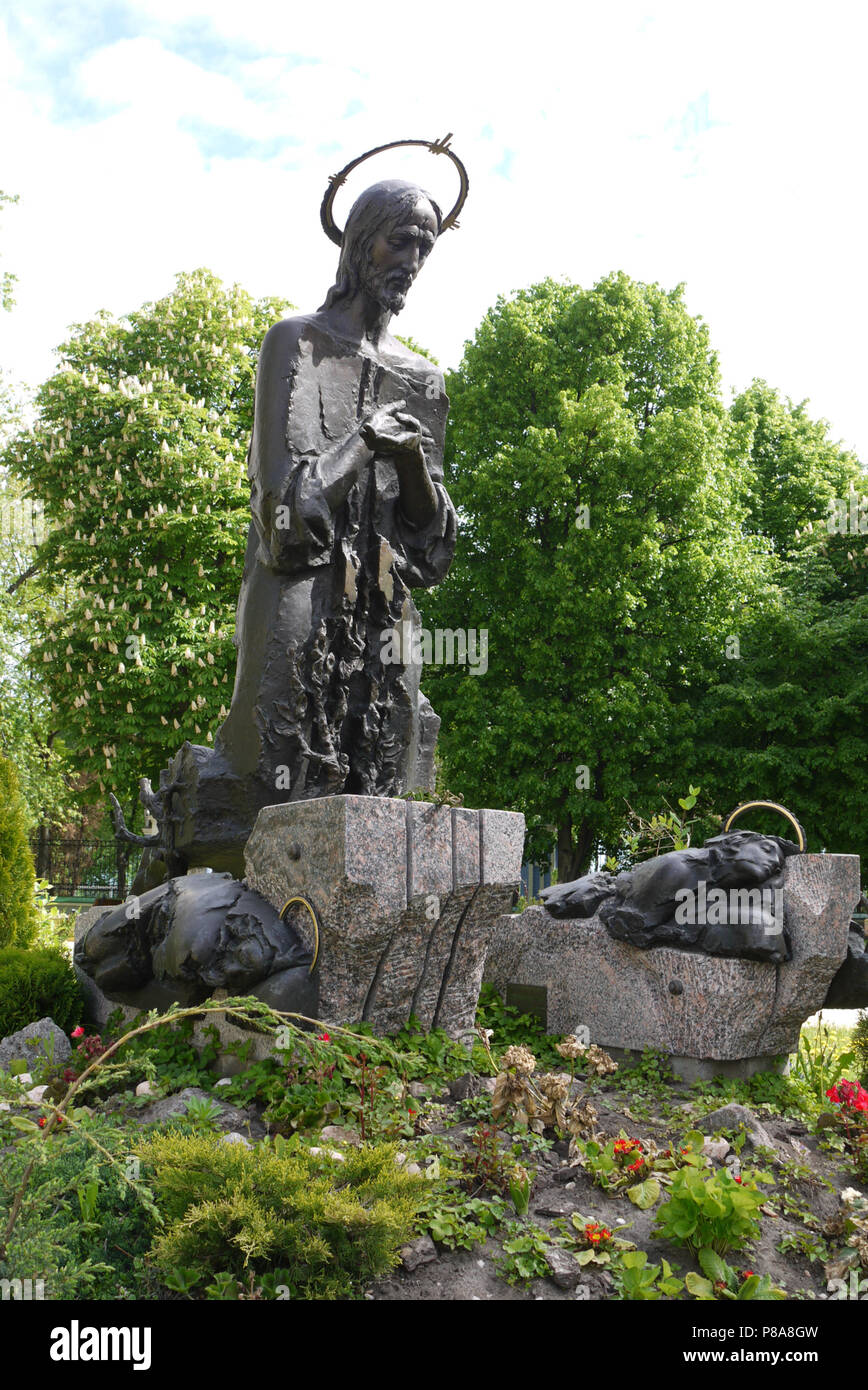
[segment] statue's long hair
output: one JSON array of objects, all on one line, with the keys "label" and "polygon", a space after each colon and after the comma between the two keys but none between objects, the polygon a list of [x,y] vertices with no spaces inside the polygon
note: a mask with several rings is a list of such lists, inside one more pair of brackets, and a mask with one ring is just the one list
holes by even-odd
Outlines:
[{"label": "statue's long hair", "polygon": [[738,857],[743,846],[761,840],[770,841],[777,846],[778,853],[778,873],[768,880],[766,886],[775,887],[780,885],[782,870],[788,857],[800,853],[799,846],[793,842],[775,835],[763,835],[755,831],[744,830],[725,833],[706,840],[704,849],[709,852],[710,882],[716,884],[730,864]]},{"label": "statue's long hair", "polygon": [[348,217],[343,236],[336,280],[319,311],[328,310],[340,301],[353,295],[359,286],[362,267],[367,259],[374,237],[381,231],[387,232],[403,224],[421,198],[431,205],[436,217],[439,231],[442,220],[442,212],[435,200],[420,186],[399,180],[386,180],[373,185],[364,191],[355,202]]}]

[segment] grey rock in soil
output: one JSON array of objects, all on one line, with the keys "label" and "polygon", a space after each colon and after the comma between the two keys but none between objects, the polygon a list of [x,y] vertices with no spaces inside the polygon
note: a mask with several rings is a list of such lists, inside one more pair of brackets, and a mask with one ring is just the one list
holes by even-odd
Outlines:
[{"label": "grey rock in soil", "polygon": [[730,1103],[708,1114],[697,1122],[703,1133],[712,1135],[719,1130],[737,1131],[743,1126],[749,1143],[753,1146],[775,1147],[773,1139],[766,1129],[746,1106],[735,1103]]},{"label": "grey rock in soil", "polygon": [[71,1044],[66,1035],[50,1017],[45,1017],[0,1040],[0,1070],[8,1070],[10,1062],[23,1060],[29,1063],[41,1064],[47,1061],[62,1063],[70,1058],[72,1050]]},{"label": "grey rock in soil", "polygon": [[582,1268],[577,1262],[575,1258],[566,1251],[559,1248],[555,1247],[546,1250],[544,1256],[545,1261],[549,1268],[549,1276],[559,1288],[567,1290],[575,1289],[582,1277]]},{"label": "grey rock in soil", "polygon": [[356,1147],[360,1146],[361,1140],[359,1132],[340,1125],[327,1125],[318,1132],[321,1140],[342,1143]]},{"label": "grey rock in soil", "polygon": [[249,1149],[253,1147],[250,1141],[243,1135],[235,1131],[231,1131],[221,1136],[220,1142],[227,1145],[239,1144]]},{"label": "grey rock in soil", "polygon": [[239,1132],[247,1129],[254,1138],[264,1137],[266,1130],[261,1121],[250,1118],[246,1112],[236,1107],[219,1102],[209,1093],[199,1088],[191,1087],[152,1103],[141,1110],[138,1117],[140,1125],[166,1121],[173,1118],[185,1118],[188,1102],[195,1098],[210,1100],[219,1107],[220,1114],[214,1118],[217,1128],[224,1133]]},{"label": "grey rock in soil", "polygon": [[401,1257],[404,1268],[410,1273],[421,1265],[438,1260],[437,1250],[431,1237],[425,1234],[414,1242],[402,1248]]}]

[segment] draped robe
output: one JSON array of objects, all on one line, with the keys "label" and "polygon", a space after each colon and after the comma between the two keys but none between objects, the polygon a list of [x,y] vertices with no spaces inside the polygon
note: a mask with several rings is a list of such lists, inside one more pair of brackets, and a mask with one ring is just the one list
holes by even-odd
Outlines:
[{"label": "draped robe", "polygon": [[[421,624],[410,591],[435,585],[449,569],[455,545],[455,511],[443,485],[443,445],[448,402],[439,370],[398,343],[375,354],[335,334],[322,313],[283,321],[268,333],[260,356],[253,435],[249,456],[252,516],[236,622],[237,670],[231,710],[215,739],[215,757],[222,771],[259,784],[253,800],[262,804],[344,792],[386,796],[433,784],[433,750],[439,721],[419,688],[418,644],[405,640]],[[417,530],[402,514],[396,468],[390,457],[374,453],[342,501],[330,507],[323,487],[323,467],[377,407],[399,400],[421,424],[424,459],[438,503],[431,523]],[[403,661],[383,660],[384,651],[395,651],[388,637],[401,624]]]}]

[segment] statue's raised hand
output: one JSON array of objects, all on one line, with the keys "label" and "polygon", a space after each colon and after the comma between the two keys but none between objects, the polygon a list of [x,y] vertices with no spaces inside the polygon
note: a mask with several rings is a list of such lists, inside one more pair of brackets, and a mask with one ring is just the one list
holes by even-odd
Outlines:
[{"label": "statue's raised hand", "polygon": [[406,400],[402,399],[379,408],[365,421],[360,430],[361,437],[366,445],[378,454],[395,456],[396,460],[401,457],[422,458],[422,431],[420,423],[414,416],[404,411]]}]

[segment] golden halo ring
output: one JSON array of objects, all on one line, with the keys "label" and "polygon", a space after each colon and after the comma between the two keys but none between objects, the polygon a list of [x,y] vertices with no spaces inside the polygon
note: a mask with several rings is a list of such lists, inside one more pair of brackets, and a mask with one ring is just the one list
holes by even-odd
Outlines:
[{"label": "golden halo ring", "polygon": [[337,174],[329,178],[329,185],[322,201],[320,213],[322,227],[329,239],[340,247],[344,235],[335,223],[332,209],[335,196],[352,171],[364,161],[389,149],[407,146],[421,146],[438,155],[446,154],[457,170],[460,183],[459,196],[449,213],[441,220],[440,233],[458,225],[457,219],[466,199],[469,187],[469,180],[464,164],[448,145],[452,137],[451,131],[439,141],[410,139],[391,142],[367,151],[350,162]]},{"label": "golden halo ring", "polygon": [[280,919],[285,921],[284,914],[289,907],[295,904],[299,904],[306,908],[313,922],[314,934],[314,954],[308,973],[312,974],[318,959],[320,939],[318,920],[314,908],[307,899],[301,896],[294,896],[285,903],[279,914]]},{"label": "golden halo ring", "polygon": [[778,803],[764,800],[757,800],[739,804],[730,814],[725,821],[723,827],[723,833],[727,833],[735,819],[747,810],[755,808],[762,808],[774,810],[784,816],[793,827],[796,833],[800,852],[806,852],[806,836],[803,828],[791,812]]}]

